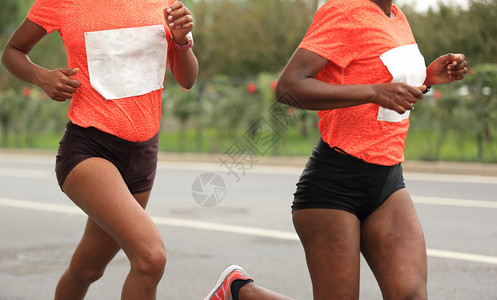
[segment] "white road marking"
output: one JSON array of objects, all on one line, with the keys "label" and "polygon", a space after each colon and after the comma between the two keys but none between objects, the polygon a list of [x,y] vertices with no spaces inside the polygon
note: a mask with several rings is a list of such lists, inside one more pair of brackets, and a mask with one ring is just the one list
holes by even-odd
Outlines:
[{"label": "white road marking", "polygon": [[[443,174],[424,173],[404,172],[404,176],[407,181],[423,181],[446,182],[472,183],[487,184],[497,184],[497,176],[491,176],[467,175]],[[159,161],[158,166],[158,170],[199,171],[206,171],[224,173],[230,172],[225,165],[224,167],[217,158],[213,158],[213,161],[209,162],[168,161]],[[56,150],[53,155],[37,155],[4,153],[0,154],[0,163],[46,164],[53,168]],[[281,166],[283,165],[274,166],[260,164],[255,157],[254,165],[252,169],[246,170],[246,174],[267,174],[290,175],[300,176],[305,165],[304,160],[301,167],[293,166]],[[28,173],[22,173],[30,170],[24,170],[14,177],[22,177],[31,178]],[[1,170],[13,170],[11,169],[0,169],[0,176],[9,176],[9,174]]]},{"label": "white road marking", "polygon": [[53,176],[50,172],[41,170],[16,169],[2,168],[0,168],[0,177],[11,177],[20,178],[41,179],[47,179],[53,177]]},{"label": "white road marking", "polygon": [[417,181],[440,182],[446,182],[467,183],[490,184],[497,184],[497,177],[491,176],[467,175],[443,174],[426,173],[422,173],[404,172],[403,174],[406,181],[411,181],[409,180]]},{"label": "white road marking", "polygon": [[416,196],[412,196],[413,202],[417,204],[441,205],[446,206],[464,207],[473,208],[482,208],[497,209],[497,202],[490,201],[470,200],[465,199],[445,198],[434,197]]},{"label": "white road marking", "polygon": [[493,264],[497,265],[497,257],[488,256],[466,253],[456,252],[441,250],[431,249],[427,249],[427,255],[431,257],[436,257],[440,258],[449,259],[459,260],[473,262],[489,264]]},{"label": "white road marking", "polygon": [[55,163],[57,150],[55,150],[52,154],[48,155],[48,154],[44,155],[40,154],[40,155],[33,154],[7,153],[0,153],[0,163],[17,163],[28,164],[26,163],[33,164],[42,165],[49,164],[53,165]]},{"label": "white road marking", "polygon": [[54,204],[39,202],[20,200],[11,199],[5,198],[0,198],[0,206],[16,208],[25,209],[35,210],[48,212],[69,214],[78,215],[86,215],[82,210],[77,207],[73,206]]},{"label": "white road marking", "polygon": [[[243,235],[262,237],[282,240],[299,241],[298,236],[293,232],[266,229],[243,226],[232,225],[208,222],[190,220],[173,218],[157,217],[151,217],[157,225],[163,225],[184,228],[204,230]],[[0,198],[0,206],[22,209],[27,209],[47,212],[69,214],[82,216],[86,215],[78,208],[73,206],[18,200],[4,198]],[[497,257],[450,251],[431,249],[427,249],[428,256],[440,258],[480,263],[497,265]]]}]

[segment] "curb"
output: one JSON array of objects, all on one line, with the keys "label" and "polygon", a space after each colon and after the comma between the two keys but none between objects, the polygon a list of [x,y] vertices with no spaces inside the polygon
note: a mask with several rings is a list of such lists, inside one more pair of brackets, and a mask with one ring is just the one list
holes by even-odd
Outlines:
[{"label": "curb", "polygon": [[[497,177],[497,164],[492,164],[468,162],[439,162],[417,161],[407,161],[403,163],[403,168],[404,172],[443,174],[465,175],[488,176],[493,176]],[[184,153],[159,152],[159,161],[190,162],[221,164],[220,160],[224,154],[206,154]],[[279,156],[275,157],[271,156],[254,156],[254,164],[269,166],[297,167],[304,168],[308,158],[307,156]],[[0,156],[5,155],[19,155],[42,156],[50,156],[55,158],[57,150],[51,149],[0,149]]]},{"label": "curb", "polygon": [[[488,176],[497,176],[497,164],[474,163],[462,162],[441,162],[419,161],[407,161],[402,164],[404,172],[443,174],[465,175]],[[220,164],[220,159],[224,154],[197,154],[161,152],[159,155],[159,161],[173,161],[196,162]],[[259,157],[253,157],[257,164],[267,166],[276,166],[299,167],[304,168],[308,160],[307,156],[286,156],[271,157],[269,156]]]}]

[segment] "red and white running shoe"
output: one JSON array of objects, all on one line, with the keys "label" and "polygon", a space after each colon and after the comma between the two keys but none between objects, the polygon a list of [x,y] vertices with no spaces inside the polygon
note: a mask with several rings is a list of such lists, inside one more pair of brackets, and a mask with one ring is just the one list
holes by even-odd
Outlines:
[{"label": "red and white running shoe", "polygon": [[212,288],[204,299],[205,300],[233,300],[231,289],[231,284],[236,280],[249,280],[253,281],[253,279],[247,274],[243,268],[237,265],[229,265],[224,269],[216,282],[214,287]]}]

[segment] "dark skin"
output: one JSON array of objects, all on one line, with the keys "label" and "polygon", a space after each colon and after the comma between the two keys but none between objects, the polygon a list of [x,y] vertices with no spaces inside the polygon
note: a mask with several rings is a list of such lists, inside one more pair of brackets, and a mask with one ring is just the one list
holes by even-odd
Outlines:
[{"label": "dark skin", "polygon": [[392,17],[392,0],[369,0],[379,6],[384,12],[387,16]]},{"label": "dark skin", "polygon": [[34,23],[26,18],[10,39],[6,45],[2,55],[2,62],[7,69],[15,76],[22,80],[36,85],[43,89],[49,97],[56,101],[64,101],[72,98],[72,94],[76,92],[77,88],[80,86],[80,82],[70,77],[78,73],[79,69],[64,68],[49,70],[35,64],[29,59],[28,55],[34,46],[47,34],[44,28]]},{"label": "dark skin", "polygon": [[[298,210],[293,213],[293,223],[304,248],[313,288],[313,299],[318,300],[341,299],[359,300],[360,256],[361,252],[375,276],[381,290],[383,298],[388,300],[407,299],[427,300],[427,262],[425,241],[420,222],[408,191],[404,188],[394,193],[375,211],[362,222],[354,215],[343,210],[327,209],[308,209]],[[342,85],[330,84],[314,78],[330,61],[306,49],[298,49],[290,59],[279,80],[276,91],[278,101],[298,108],[312,110],[326,110],[351,107],[368,103],[373,103],[400,113],[413,109],[413,104],[423,99],[423,92],[429,86],[446,83],[463,79],[467,71],[467,63],[463,54],[447,54],[438,58],[428,67],[426,80],[422,86],[417,87],[402,83],[397,83],[354,85]],[[250,282],[239,291],[240,300],[248,300],[289,299],[285,296],[273,293]],[[392,17],[392,0],[377,0],[372,2],[378,5],[386,15]]]},{"label": "dark skin", "polygon": [[[276,96],[279,102],[309,110],[326,110],[349,107],[370,103],[374,103],[402,114],[408,110],[412,110],[415,103],[423,99],[423,92],[429,86],[446,83],[463,79],[467,71],[467,63],[463,54],[448,54],[438,57],[427,69],[427,77],[423,86],[414,87],[404,83],[394,83],[371,85],[335,85],[316,80],[315,76],[329,63],[327,59],[305,49],[297,49],[285,68],[280,78],[276,91]],[[391,16],[392,6],[392,1],[378,1],[371,1],[375,3],[383,10],[387,16]]]},{"label": "dark skin", "polygon": [[[102,276],[107,265],[121,248],[127,256],[131,267],[123,286],[121,300],[156,300],[157,286],[162,277],[166,262],[164,243],[160,234],[153,222],[144,209],[149,201],[150,190],[139,193],[131,194],[118,169],[110,162],[102,158],[92,157],[78,164],[68,175],[62,187],[67,196],[88,215],[88,221],[82,238],[73,255],[69,266],[60,279],[56,289],[54,300],[80,300],[84,298],[90,285]],[[28,56],[32,49],[47,33],[42,27],[26,19],[17,30],[7,44],[2,56],[2,62],[10,72],[24,81],[38,85],[55,101],[64,101],[71,98],[82,83],[72,77],[80,71],[78,69],[64,68],[49,70],[33,63]],[[174,60],[169,62],[175,80],[184,88],[191,88],[196,81],[198,70],[198,62],[191,49],[179,50],[174,48]],[[179,44],[187,44],[187,33],[194,29],[190,11],[180,2],[176,2],[163,12],[175,41]]]},{"label": "dark skin", "polygon": [[294,99],[306,99],[298,102],[299,108],[311,110],[325,110],[349,107],[370,103],[374,103],[402,114],[407,110],[411,110],[413,104],[423,99],[423,91],[429,86],[463,79],[467,69],[467,63],[463,54],[446,54],[435,60],[427,69],[427,79],[422,87],[414,87],[404,83],[394,83],[370,85],[333,85],[314,78],[330,61],[310,51],[303,49],[297,49],[284,70],[277,85],[276,94],[278,101],[286,104],[295,106]]},{"label": "dark skin", "polygon": [[[165,17],[167,21],[175,42],[181,45],[187,44],[187,34],[192,31],[194,26],[193,19],[189,10],[182,2],[178,1],[165,10]],[[176,50],[175,61],[171,63],[171,70],[174,78],[183,88],[190,89],[196,81],[198,72],[198,62],[191,48],[187,50]]]},{"label": "dark skin", "polygon": [[[32,49],[47,33],[44,28],[34,23],[26,18],[10,39],[6,45],[2,55],[2,62],[5,66],[12,74],[20,79],[38,86],[44,90],[49,97],[56,101],[64,101],[71,98],[81,83],[73,78],[79,71],[78,69],[64,68],[49,70],[35,64],[30,60],[28,55]],[[183,87],[187,89],[191,88],[196,80],[198,72],[198,62],[192,50],[176,50],[174,61],[170,61],[171,71],[176,81]],[[193,29],[193,21],[190,11],[180,2],[176,2],[164,11],[166,20],[175,41],[179,44],[187,44],[187,39],[186,35]]]}]

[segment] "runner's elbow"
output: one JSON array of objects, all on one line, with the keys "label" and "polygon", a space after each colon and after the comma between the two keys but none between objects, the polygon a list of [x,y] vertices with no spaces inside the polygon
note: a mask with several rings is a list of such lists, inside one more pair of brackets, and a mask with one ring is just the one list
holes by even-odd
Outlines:
[{"label": "runner's elbow", "polygon": [[181,87],[187,90],[189,90],[193,87],[196,82],[196,76],[193,78],[191,78],[182,80],[179,82],[178,83]]},{"label": "runner's elbow", "polygon": [[296,98],[298,85],[296,82],[292,82],[292,81],[284,78],[280,78],[276,87],[275,92],[276,100],[280,103],[285,104],[291,106],[296,106],[295,104],[297,103]]}]

